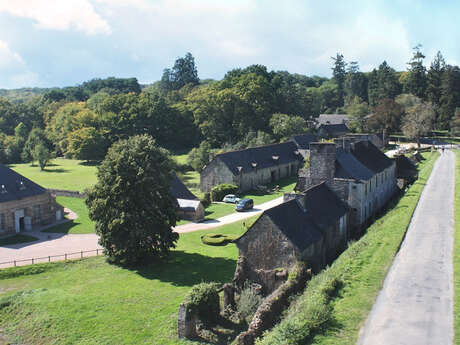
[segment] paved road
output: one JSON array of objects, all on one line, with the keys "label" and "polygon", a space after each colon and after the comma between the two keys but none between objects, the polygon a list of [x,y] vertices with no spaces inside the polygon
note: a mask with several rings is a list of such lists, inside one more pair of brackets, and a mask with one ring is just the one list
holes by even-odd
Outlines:
[{"label": "paved road", "polygon": [[453,338],[453,270],[452,265],[453,233],[454,173],[455,155],[451,152],[446,150],[438,160],[423,192],[404,241],[385,280],[384,285],[359,336],[358,345],[451,345]]},{"label": "paved road", "polygon": [[[39,242],[25,243],[0,247],[0,269],[14,265],[12,263],[6,264],[1,264],[3,262],[10,262],[16,260],[23,260],[33,258],[45,257],[46,258],[37,262],[48,262],[47,256],[61,255],[68,253],[93,250],[102,248],[98,244],[98,236],[95,234],[69,234],[43,233],[39,231],[28,232],[26,233],[39,238]],[[269,208],[273,207],[282,203],[283,198],[281,197],[271,201],[258,205],[252,210],[245,212],[231,214],[220,218],[216,220],[211,220],[200,223],[190,223],[175,227],[176,232],[183,233],[214,228],[223,225],[248,218],[260,213]],[[31,261],[18,262],[17,265],[26,265],[31,263]],[[52,259],[52,261],[63,260],[63,257]],[[97,253],[86,253],[85,256],[95,255]],[[72,257],[79,257],[79,253]]]}]

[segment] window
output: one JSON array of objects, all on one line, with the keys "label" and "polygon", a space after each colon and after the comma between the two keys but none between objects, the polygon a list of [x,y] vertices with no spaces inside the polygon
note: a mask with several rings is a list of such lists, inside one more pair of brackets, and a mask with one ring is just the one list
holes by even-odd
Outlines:
[{"label": "window", "polygon": [[2,212],[2,214],[0,214],[0,231],[6,230],[5,229],[5,216]]}]

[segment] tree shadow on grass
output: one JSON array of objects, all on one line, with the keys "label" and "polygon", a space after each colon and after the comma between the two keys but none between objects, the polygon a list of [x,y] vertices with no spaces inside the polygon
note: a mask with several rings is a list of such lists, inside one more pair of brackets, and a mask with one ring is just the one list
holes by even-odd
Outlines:
[{"label": "tree shadow on grass", "polygon": [[57,225],[43,230],[40,232],[47,233],[55,233],[68,234],[72,228],[80,224],[81,223],[74,221],[76,220],[70,220],[70,221],[63,223]]},{"label": "tree shadow on grass", "polygon": [[57,168],[49,169],[48,166],[47,167],[42,170],[42,171],[46,172],[57,173],[66,173],[70,171],[70,170],[63,168]]},{"label": "tree shadow on grass", "polygon": [[228,282],[232,279],[236,265],[236,260],[218,257],[211,257],[195,253],[187,253],[183,251],[176,250],[171,252],[169,257],[163,261],[157,261],[144,267],[130,268],[143,277],[149,279],[157,279],[164,282],[169,282],[176,286],[192,286],[201,282],[212,281],[220,283]]},{"label": "tree shadow on grass", "polygon": [[101,162],[99,161],[82,161],[84,162],[79,162],[78,165],[89,166],[96,166],[100,165]]}]

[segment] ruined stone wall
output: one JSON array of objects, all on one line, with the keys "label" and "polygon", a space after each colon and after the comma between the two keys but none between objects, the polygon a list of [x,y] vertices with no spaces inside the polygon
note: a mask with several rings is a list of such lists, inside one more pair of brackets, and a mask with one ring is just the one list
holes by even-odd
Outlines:
[{"label": "ruined stone wall", "polygon": [[295,264],[300,256],[298,251],[272,221],[268,216],[262,215],[246,234],[240,239],[236,243],[239,250],[239,257],[245,257],[245,267],[236,268],[244,270],[246,279],[261,284],[264,288],[264,292],[271,292],[277,286],[276,277],[267,271],[274,270],[274,275],[278,269],[288,268]]}]

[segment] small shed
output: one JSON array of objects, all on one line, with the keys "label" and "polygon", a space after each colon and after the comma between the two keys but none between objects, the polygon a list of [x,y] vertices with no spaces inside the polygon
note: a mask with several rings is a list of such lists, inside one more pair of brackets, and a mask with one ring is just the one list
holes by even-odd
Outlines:
[{"label": "small shed", "polygon": [[177,202],[177,212],[180,218],[191,221],[198,222],[203,220],[205,216],[205,210],[202,204],[198,198],[187,188],[179,178],[175,175],[171,185],[170,190],[171,194],[176,198]]}]

